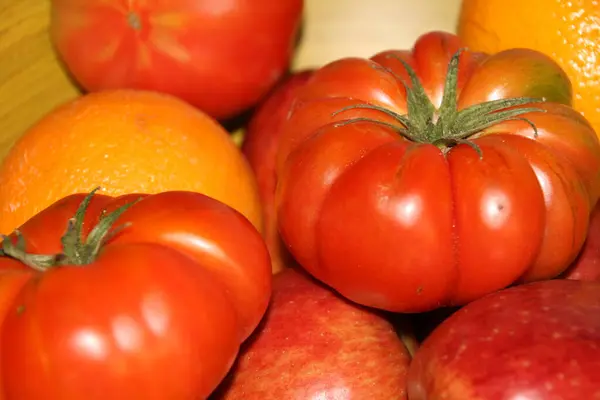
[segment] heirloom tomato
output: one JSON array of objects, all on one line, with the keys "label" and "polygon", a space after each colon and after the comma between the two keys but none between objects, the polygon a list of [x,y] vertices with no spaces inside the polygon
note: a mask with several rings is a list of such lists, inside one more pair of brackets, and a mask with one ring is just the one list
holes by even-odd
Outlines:
[{"label": "heirloom tomato", "polygon": [[293,264],[293,261],[283,244],[280,237],[277,224],[275,202],[276,178],[275,170],[277,150],[281,133],[280,124],[284,123],[294,99],[294,94],[298,87],[304,84],[312,72],[308,69],[293,74],[285,78],[255,110],[247,125],[245,134],[241,149],[254,173],[258,186],[262,208],[262,214],[264,222],[264,237],[271,255],[272,268],[275,273]]},{"label": "heirloom tomato", "polygon": [[124,88],[154,90],[176,95],[218,119],[231,117],[252,106],[268,91],[283,74],[289,65],[302,15],[303,0],[105,0],[52,0],[52,15],[50,27],[52,42],[71,74],[83,88],[89,91]]},{"label": "heirloom tomato", "polygon": [[225,204],[199,193],[171,191],[150,195],[127,195],[116,197],[76,194],[63,198],[30,219],[3,241],[0,262],[0,384],[4,399],[158,399],[205,399],[228,372],[237,355],[240,345],[256,327],[265,312],[270,298],[271,272],[268,251],[260,234],[245,217]]},{"label": "heirloom tomato", "polygon": [[292,110],[284,126],[278,154],[277,203],[279,227],[284,240],[297,261],[313,275],[353,301],[369,306],[400,312],[418,312],[446,305],[460,305],[514,283],[552,278],[561,273],[576,256],[585,239],[590,211],[598,199],[600,188],[600,144],[591,125],[571,107],[572,85],[560,67],[544,54],[528,49],[511,49],[491,55],[464,50],[456,35],[432,31],[419,37],[412,50],[392,50],[380,52],[369,59],[353,58],[339,59],[320,68],[298,92]]}]

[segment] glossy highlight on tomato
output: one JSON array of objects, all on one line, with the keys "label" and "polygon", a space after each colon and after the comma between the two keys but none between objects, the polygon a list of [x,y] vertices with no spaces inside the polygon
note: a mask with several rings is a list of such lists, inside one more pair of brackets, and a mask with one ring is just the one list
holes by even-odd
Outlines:
[{"label": "glossy highlight on tomato", "polygon": [[225,204],[199,193],[172,191],[149,195],[130,194],[115,198],[100,194],[77,194],[65,197],[31,218],[3,242],[0,260],[0,383],[4,399],[56,400],[61,399],[204,399],[211,393],[228,372],[236,357],[241,343],[254,331],[267,308],[271,287],[271,271],[269,254],[261,235],[245,217]]},{"label": "glossy highlight on tomato", "polygon": [[464,50],[456,35],[432,31],[420,37],[411,50],[382,51],[369,59],[353,58],[340,59],[318,69],[298,93],[292,112],[284,125],[277,163],[277,202],[279,229],[290,252],[307,271],[351,300],[361,304],[397,312],[419,312],[447,305],[461,305],[517,282],[543,280],[558,276],[574,259],[585,240],[589,215],[600,194],[600,144],[590,124],[571,107],[572,84],[557,64],[543,54],[528,49],[512,49],[491,55]]}]

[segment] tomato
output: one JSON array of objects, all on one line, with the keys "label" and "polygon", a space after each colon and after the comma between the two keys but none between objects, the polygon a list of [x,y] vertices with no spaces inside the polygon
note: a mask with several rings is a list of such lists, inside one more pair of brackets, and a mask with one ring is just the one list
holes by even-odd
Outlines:
[{"label": "tomato", "polygon": [[68,69],[81,86],[89,91],[123,88],[154,90],[176,95],[218,119],[229,118],[252,106],[270,89],[286,70],[292,55],[303,9],[303,0],[227,0],[173,0],[169,2],[157,0],[86,0],[52,0],[52,17],[50,27],[52,42]]},{"label": "tomato", "polygon": [[573,87],[563,71],[550,58],[533,50],[513,49],[491,55],[464,50],[455,35],[433,31],[419,37],[412,50],[388,50],[367,59],[351,58],[337,60],[320,68],[298,92],[292,111],[282,129],[277,166],[277,213],[282,238],[298,262],[314,276],[359,304],[400,312],[419,312],[447,305],[460,305],[514,283],[547,279],[559,275],[576,256],[585,239],[589,215],[600,193],[600,144],[590,124],[570,106]]},{"label": "tomato", "polygon": [[76,194],[63,198],[30,219],[3,242],[4,256],[0,257],[0,383],[5,399],[202,399],[207,397],[228,372],[237,355],[240,345],[257,326],[265,311],[270,298],[271,272],[268,251],[259,233],[245,217],[225,204],[199,193],[172,191],[149,195],[126,195],[119,197]]},{"label": "tomato", "polygon": [[273,273],[276,273],[293,264],[294,261],[283,245],[279,234],[276,217],[276,211],[274,202],[275,198],[276,180],[275,169],[277,150],[281,131],[278,126],[284,122],[293,103],[295,90],[305,82],[313,71],[305,70],[296,72],[282,80],[269,95],[255,110],[247,125],[241,149],[254,173],[257,183],[261,202],[264,225],[264,237],[271,255]]}]

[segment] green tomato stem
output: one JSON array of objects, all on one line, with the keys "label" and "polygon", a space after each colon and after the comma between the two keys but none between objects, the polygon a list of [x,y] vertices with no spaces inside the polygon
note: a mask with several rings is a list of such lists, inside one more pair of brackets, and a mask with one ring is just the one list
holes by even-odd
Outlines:
[{"label": "green tomato stem", "polygon": [[101,188],[96,188],[85,197],[78,208],[73,218],[69,219],[66,231],[61,239],[62,253],[45,255],[27,253],[25,239],[19,231],[15,231],[16,243],[8,236],[2,236],[0,256],[13,258],[38,271],[45,271],[50,268],[65,265],[76,265],[81,266],[90,264],[96,260],[104,244],[117,233],[129,225],[127,224],[112,228],[117,219],[128,209],[141,199],[125,204],[114,211],[101,217],[99,221],[90,232],[87,238],[83,239],[83,222],[93,196]]},{"label": "green tomato stem", "polygon": [[462,110],[458,111],[458,84],[459,58],[464,49],[460,49],[451,57],[448,67],[441,104],[437,110],[427,95],[416,73],[408,63],[395,55],[389,56],[401,61],[410,79],[410,85],[388,68],[385,69],[396,77],[406,89],[407,114],[400,114],[381,106],[364,103],[348,106],[334,112],[332,116],[354,109],[370,109],[381,112],[393,118],[400,126],[369,118],[354,118],[339,122],[335,125],[363,121],[368,121],[391,127],[408,140],[416,142],[433,144],[441,148],[445,153],[452,147],[458,144],[468,144],[482,156],[481,150],[472,140],[483,130],[499,123],[514,120],[523,120],[532,126],[536,137],[537,129],[533,123],[521,115],[534,112],[545,112],[543,108],[533,107],[514,108],[528,104],[545,102],[543,98],[522,97],[501,99],[475,104]]}]

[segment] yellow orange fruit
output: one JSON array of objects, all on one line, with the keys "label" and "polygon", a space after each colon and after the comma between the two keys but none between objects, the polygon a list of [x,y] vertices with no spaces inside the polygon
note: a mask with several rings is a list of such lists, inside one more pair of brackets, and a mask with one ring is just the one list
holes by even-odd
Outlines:
[{"label": "yellow orange fruit", "polygon": [[73,193],[90,191],[100,185],[103,194],[118,195],[129,193],[154,193],[171,190],[185,190],[203,193],[231,206],[247,217],[262,232],[262,216],[256,180],[245,158],[226,130],[214,120],[194,107],[172,96],[153,92],[126,90],[116,90],[87,94],[55,109],[30,128],[11,149],[0,165],[0,233],[8,234],[36,213],[63,197]]},{"label": "yellow orange fruit", "polygon": [[519,47],[531,48],[545,53],[553,58],[567,73],[573,84],[574,101],[573,106],[583,114],[593,125],[596,131],[600,136],[600,1],[593,0],[463,0],[457,29],[457,33],[470,49],[492,53],[508,48]]}]

